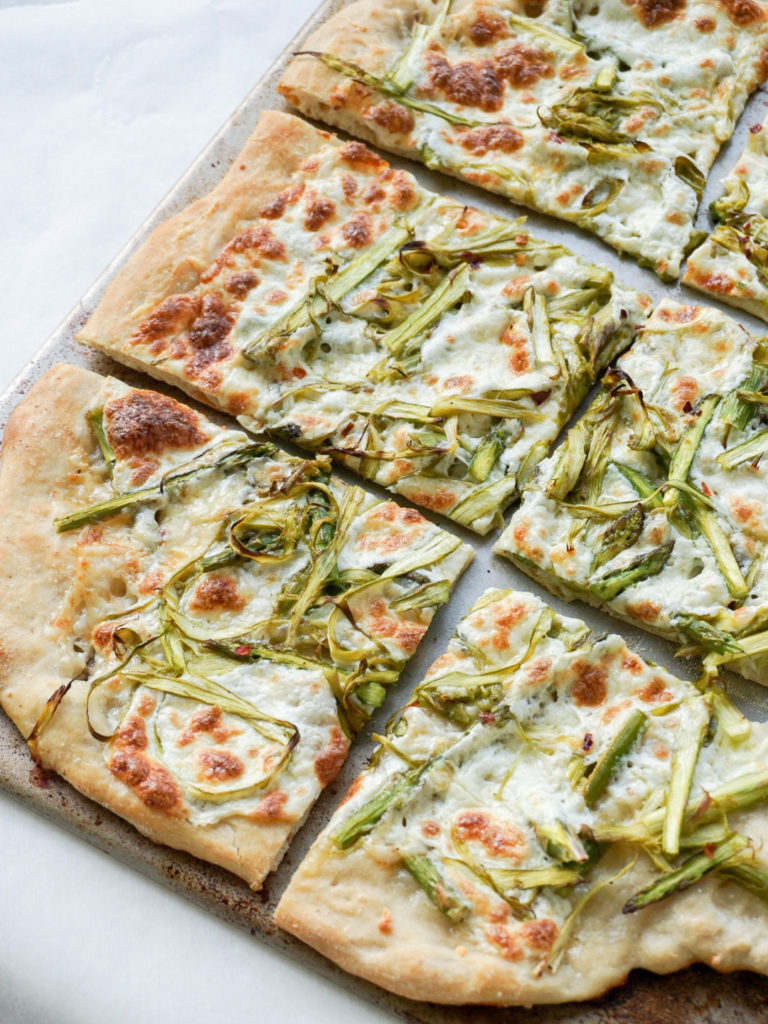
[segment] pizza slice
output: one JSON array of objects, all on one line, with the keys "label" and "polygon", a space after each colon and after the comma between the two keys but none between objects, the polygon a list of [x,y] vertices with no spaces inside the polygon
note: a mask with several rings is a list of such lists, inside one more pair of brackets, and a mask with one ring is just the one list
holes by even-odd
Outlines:
[{"label": "pizza slice", "polygon": [[290,115],[268,111],[219,187],[158,228],[111,284],[80,338],[239,417],[243,424],[325,452],[378,483],[483,534],[501,521],[500,512],[547,449],[602,367],[630,342],[645,316],[649,300],[615,282],[609,270],[584,263],[566,249],[531,237],[522,222],[501,219],[425,191],[410,174],[393,168],[359,142],[343,142]]},{"label": "pizza slice", "polygon": [[677,277],[683,257],[696,238],[692,226],[704,183],[720,146],[729,138],[749,93],[766,77],[765,53],[768,46],[768,5],[760,0],[618,0],[562,2],[558,0],[361,0],[345,5],[309,38],[281,81],[280,92],[301,111],[375,143],[589,230],[670,280]]},{"label": "pizza slice", "polygon": [[768,320],[768,121],[750,127],[747,145],[735,166],[723,181],[724,194],[709,207],[718,224],[707,239],[689,256],[683,283],[713,295],[732,305],[742,308],[764,320]]},{"label": "pizza slice", "polygon": [[295,459],[236,430],[220,427],[166,395],[138,389],[64,364],[46,374],[14,412],[6,430],[0,479],[0,593],[2,597],[2,662],[0,702],[28,742],[36,760],[126,819],[151,838],[221,865],[258,887],[322,789],[339,772],[353,734],[382,702],[471,556],[471,549],[418,514],[341,483],[330,475],[328,459]]},{"label": "pizza slice", "polygon": [[276,922],[347,969],[407,997],[443,1003],[538,1004],[590,998],[623,981],[634,966],[666,973],[700,960],[724,971],[745,968],[768,973],[768,862],[763,848],[768,837],[768,725],[748,722],[717,686],[698,687],[640,659],[616,634],[596,639],[580,620],[560,617],[533,595],[493,589],[478,600],[399,716],[298,869],[277,908]]},{"label": "pizza slice", "polygon": [[601,391],[550,459],[542,464],[495,549],[566,600],[577,597],[647,629],[683,643],[685,652],[706,656],[707,664],[725,664],[757,682],[768,683],[768,564],[765,557],[768,534],[768,484],[762,455],[768,448],[765,416],[768,382],[768,351],[763,343],[716,309],[661,302],[634,347],[604,376]]}]

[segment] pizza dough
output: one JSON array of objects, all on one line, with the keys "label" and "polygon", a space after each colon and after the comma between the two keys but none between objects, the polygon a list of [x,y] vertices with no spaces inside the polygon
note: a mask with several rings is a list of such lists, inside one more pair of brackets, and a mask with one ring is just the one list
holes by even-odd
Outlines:
[{"label": "pizza dough", "polygon": [[747,144],[737,163],[723,181],[724,194],[711,205],[711,211],[718,223],[713,232],[689,257],[682,282],[754,314],[764,320],[768,320],[768,192],[768,122],[751,125]]},{"label": "pizza dough", "polygon": [[47,373],[12,414],[5,435],[1,473],[2,659],[0,702],[29,743],[37,760],[156,840],[224,866],[258,888],[319,793],[341,768],[352,736],[394,682],[472,554],[470,548],[409,510],[332,479],[327,461],[292,458],[235,430],[222,428],[171,398],[62,364]]},{"label": "pizza dough", "polygon": [[648,312],[649,300],[615,281],[610,271],[582,262],[563,247],[531,238],[522,222],[497,218],[423,190],[409,173],[394,169],[359,142],[342,142],[288,114],[265,112],[241,155],[215,190],[158,228],[110,285],[80,339],[236,415],[250,430],[267,430],[309,448],[325,452],[379,484],[482,534],[502,523],[501,512],[542,457],[603,366],[629,343]]},{"label": "pizza dough", "polygon": [[761,455],[765,447],[764,391],[768,377],[764,344],[719,310],[664,301],[657,307],[638,341],[605,377],[601,392],[532,482],[495,549],[557,594],[586,601],[645,628],[682,642],[687,651],[704,655],[712,667],[723,663],[757,682],[768,683],[765,654],[768,571],[764,556],[767,528],[768,495]]},{"label": "pizza dough", "polygon": [[530,593],[488,591],[461,622],[446,652],[435,662],[293,877],[277,909],[276,922],[349,970],[405,996],[436,1002],[526,1005],[595,997],[623,980],[634,966],[666,973],[700,960],[724,971],[743,967],[768,972],[768,905],[749,888],[768,879],[765,862],[768,725],[748,723],[725,700],[638,658],[617,635],[593,639],[582,621],[560,617]]},{"label": "pizza dough", "polygon": [[704,182],[721,145],[729,138],[749,93],[766,77],[765,54],[768,43],[768,6],[759,0],[616,0],[524,3],[519,0],[385,0],[362,0],[342,7],[303,44],[303,51],[288,68],[280,86],[282,94],[305,114],[590,231],[668,279],[677,278],[682,260],[694,241],[693,223]]}]

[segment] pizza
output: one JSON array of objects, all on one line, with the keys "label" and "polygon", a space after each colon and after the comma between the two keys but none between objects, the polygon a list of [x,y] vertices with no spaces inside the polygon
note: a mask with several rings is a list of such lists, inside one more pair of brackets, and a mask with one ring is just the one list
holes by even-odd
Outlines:
[{"label": "pizza", "polygon": [[565,599],[578,598],[683,644],[683,652],[702,654],[712,668],[723,663],[757,682],[768,683],[768,566],[764,557],[768,535],[768,487],[762,455],[768,448],[765,420],[768,356],[764,340],[752,337],[737,323],[714,308],[682,305],[666,300],[657,307],[637,342],[605,376],[597,396],[548,461],[541,466],[495,549]]},{"label": "pizza", "polygon": [[748,95],[768,74],[768,4],[759,0],[614,0],[562,2],[558,0],[361,0],[345,5],[308,39],[281,81],[280,92],[301,111],[380,145],[590,231],[668,279],[677,278],[684,254],[697,242],[693,225],[704,182],[720,147],[730,136]]},{"label": "pizza", "polygon": [[80,339],[237,416],[248,429],[268,432],[334,458],[381,485],[482,534],[502,522],[500,510],[510,502],[602,368],[631,341],[647,313],[649,299],[620,285],[606,268],[585,264],[564,247],[532,238],[522,222],[501,219],[425,191],[410,174],[393,168],[358,141],[344,142],[288,114],[267,111],[219,187],[158,228],[111,283]]},{"label": "pizza", "polygon": [[336,777],[354,735],[394,683],[471,556],[471,549],[412,510],[371,496],[330,476],[328,458],[302,459],[283,454],[275,446],[214,423],[174,399],[63,364],[49,371],[16,409],[5,432],[0,480],[2,639],[0,703],[25,737],[36,760],[152,838],[225,867],[258,888],[324,786]]},{"label": "pizza", "polygon": [[723,181],[724,194],[710,205],[710,210],[717,223],[712,233],[689,257],[683,282],[733,305],[745,309],[764,320],[768,320],[768,121],[750,126],[747,144],[737,163]]},{"label": "pizza", "polygon": [[699,687],[641,659],[616,634],[595,638],[581,620],[561,617],[532,594],[490,589],[478,600],[391,727],[291,880],[276,912],[277,923],[347,969],[407,997],[443,1003],[536,1004],[591,998],[623,980],[634,966],[665,973],[700,960],[720,970],[745,968],[768,973],[768,862],[763,848],[768,837],[768,725],[747,722],[716,686]]}]

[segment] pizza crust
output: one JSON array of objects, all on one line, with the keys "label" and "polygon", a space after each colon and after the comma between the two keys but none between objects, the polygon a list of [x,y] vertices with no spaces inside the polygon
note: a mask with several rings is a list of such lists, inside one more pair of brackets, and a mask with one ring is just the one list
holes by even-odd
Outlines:
[{"label": "pizza crust", "polygon": [[[276,923],[349,971],[405,997],[447,1004],[534,1005],[595,998],[622,982],[634,967],[666,974],[701,961],[721,971],[748,969],[768,974],[768,907],[732,883],[709,879],[666,901],[630,915],[620,913],[624,902],[654,876],[652,870],[640,864],[597,897],[577,925],[566,956],[556,972],[533,977],[530,961],[521,963],[476,949],[465,926],[448,926],[430,904],[421,898],[406,872],[380,866],[362,849],[340,855],[318,842],[297,871],[275,914]],[[742,816],[737,825],[765,843],[768,831],[764,816]],[[596,882],[617,873],[624,861],[614,857],[593,876]]]},{"label": "pizza crust", "polygon": [[[306,49],[337,54],[375,74],[382,74],[392,67],[407,45],[415,21],[419,18],[429,23],[435,12],[435,7],[424,0],[401,0],[397,3],[380,4],[373,0],[359,0],[346,7],[318,28],[306,43]],[[305,115],[320,120],[403,156],[413,158],[413,150],[402,137],[388,132],[374,121],[365,118],[366,111],[381,99],[355,83],[344,79],[314,58],[299,56],[288,66],[278,87],[279,92]],[[451,10],[458,11],[468,3],[457,3]]]},{"label": "pizza crust", "polygon": [[[221,181],[213,190],[158,226],[109,285],[92,316],[77,338],[146,373],[146,363],[132,357],[128,339],[150,311],[169,296],[191,290],[200,282],[200,276],[227,242],[253,224],[268,201],[278,194],[292,174],[315,152],[333,138],[293,116],[274,111],[265,111],[261,116],[256,128]],[[182,380],[158,366],[151,371],[157,378],[183,388],[199,400],[212,404],[211,397],[188,380]]]},{"label": "pizza crust", "polygon": [[[0,653],[0,703],[26,740],[49,696],[83,670],[86,654],[72,649],[72,624],[60,613],[73,581],[79,532],[56,534],[53,524],[58,490],[70,490],[76,480],[88,481],[88,455],[95,447],[84,413],[96,403],[104,385],[104,377],[76,367],[58,364],[34,385],[24,402],[14,410],[5,432],[0,473],[0,598],[2,634]],[[191,853],[231,871],[256,888],[279,859],[298,823],[294,821],[257,822],[235,817],[202,828],[150,808],[110,772],[104,760],[103,747],[88,731],[82,704],[89,684],[75,681],[38,745],[41,764],[61,775],[78,790],[124,818],[152,840]]]}]

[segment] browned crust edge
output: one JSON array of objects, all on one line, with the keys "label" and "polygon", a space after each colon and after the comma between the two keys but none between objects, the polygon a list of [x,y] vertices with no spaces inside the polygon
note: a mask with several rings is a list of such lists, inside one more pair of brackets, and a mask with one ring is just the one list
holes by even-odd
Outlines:
[{"label": "browned crust edge", "polygon": [[[10,416],[3,443],[0,484],[0,703],[26,739],[46,699],[81,669],[84,655],[72,653],[73,634],[55,620],[71,584],[75,562],[74,535],[54,532],[55,491],[67,488],[94,443],[84,415],[96,400],[106,380],[93,372],[61,363],[45,373]],[[111,774],[105,763],[102,746],[88,733],[83,706],[86,684],[75,684],[61,705],[40,746],[42,765],[59,773],[79,791],[124,818],[152,840],[185,851],[234,872],[256,889],[279,859],[297,823],[259,823],[236,818],[202,828],[149,808]]]},{"label": "browned crust edge", "polygon": [[[130,358],[127,341],[148,312],[170,295],[190,290],[198,284],[201,274],[228,242],[255,222],[266,203],[283,189],[292,174],[323,145],[334,141],[330,135],[315,128],[293,115],[275,111],[265,111],[255,129],[223,178],[215,188],[157,227],[108,286],[97,308],[79,334],[78,339],[145,370],[146,365]],[[186,381],[158,372],[156,376],[181,386],[201,398],[206,397]]]}]

